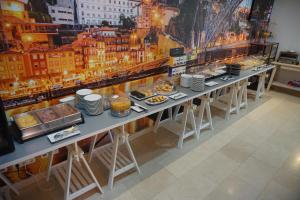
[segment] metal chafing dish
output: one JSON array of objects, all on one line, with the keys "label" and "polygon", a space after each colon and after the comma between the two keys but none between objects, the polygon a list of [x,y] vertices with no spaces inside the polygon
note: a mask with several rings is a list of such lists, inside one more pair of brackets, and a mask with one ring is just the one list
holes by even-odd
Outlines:
[{"label": "metal chafing dish", "polygon": [[60,130],[73,125],[83,123],[84,121],[83,117],[80,111],[68,104],[60,104],[47,108],[28,112],[20,114],[14,116],[14,120],[18,130],[19,130],[19,134],[17,134],[17,140],[21,142],[43,135],[48,134],[52,132]]},{"label": "metal chafing dish", "polygon": [[46,108],[44,109],[43,109],[35,111],[35,113],[42,122],[46,127],[48,129],[55,129],[57,127],[63,126],[63,116],[59,116],[52,108]]}]

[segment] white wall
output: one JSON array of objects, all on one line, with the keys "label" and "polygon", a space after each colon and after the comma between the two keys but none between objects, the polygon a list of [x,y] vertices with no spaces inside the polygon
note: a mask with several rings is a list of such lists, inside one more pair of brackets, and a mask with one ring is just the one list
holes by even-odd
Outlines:
[{"label": "white wall", "polygon": [[282,50],[292,50],[296,51],[300,53],[300,0],[275,0],[275,1],[271,17],[270,30],[273,34],[273,38],[271,40],[275,42],[279,42],[279,52]]},{"label": "white wall", "polygon": [[[300,0],[275,0],[275,2],[271,17],[270,27],[270,31],[272,31],[273,35],[272,41],[280,43],[278,52],[286,50],[292,50],[296,51],[300,54]],[[300,80],[300,73],[292,71],[282,69],[276,73],[275,80],[287,84],[291,80]]]}]

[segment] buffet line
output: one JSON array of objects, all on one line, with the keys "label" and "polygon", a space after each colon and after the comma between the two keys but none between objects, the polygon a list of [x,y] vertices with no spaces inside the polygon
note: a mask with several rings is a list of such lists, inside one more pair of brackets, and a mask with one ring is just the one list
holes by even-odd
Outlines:
[{"label": "buffet line", "polygon": [[[102,188],[94,176],[85,159],[82,150],[78,147],[77,142],[84,139],[92,137],[93,139],[89,154],[89,159],[93,159],[93,154],[108,167],[110,172],[109,179],[109,187],[112,188],[115,177],[133,168],[140,172],[139,168],[128,140],[129,135],[125,130],[124,125],[131,122],[154,114],[159,113],[154,126],[155,130],[159,125],[163,111],[167,110],[169,115],[173,115],[172,107],[176,107],[174,115],[177,115],[180,107],[184,107],[183,118],[190,116],[192,123],[192,130],[191,134],[179,135],[180,147],[182,147],[183,139],[192,135],[198,136],[202,128],[198,126],[198,121],[193,120],[193,111],[192,107],[194,99],[200,98],[203,109],[209,109],[210,105],[210,98],[214,98],[212,92],[228,87],[233,87],[232,97],[237,94],[238,90],[247,88],[248,78],[258,75],[266,78],[266,72],[275,68],[275,66],[269,65],[263,65],[246,70],[242,70],[240,65],[230,65],[217,70],[217,78],[208,80],[206,76],[202,74],[180,74],[177,81],[173,78],[164,77],[157,81],[151,86],[143,86],[131,91],[127,94],[123,93],[118,93],[108,97],[94,93],[89,89],[82,89],[77,91],[75,96],[68,97],[60,100],[61,103],[48,108],[27,112],[14,116],[14,120],[13,124],[17,141],[14,152],[1,157],[0,162],[0,170],[7,167],[50,152],[49,157],[49,163],[48,176],[55,171],[52,165],[53,153],[56,149],[67,146],[69,152],[67,161],[58,165],[67,165],[67,172],[61,177],[58,167],[58,172],[54,173],[65,190],[65,199],[73,199],[93,188],[97,188],[102,192]],[[92,185],[82,186],[78,191],[72,187],[71,181],[72,177],[71,169],[76,167],[72,164],[74,157],[82,161],[88,170],[88,174],[91,178]],[[106,132],[110,135],[111,141],[107,149],[101,147],[99,152],[95,150],[95,144],[98,136]],[[120,145],[120,141],[124,143],[129,153],[129,158],[119,154],[118,146]],[[12,189],[17,192],[13,185],[1,174],[0,178]],[[113,134],[113,130],[121,126],[120,130]],[[117,166],[118,163],[128,163],[123,166]],[[245,93],[243,93],[243,97],[238,99],[242,102]],[[186,126],[186,122],[182,125],[185,131]],[[235,103],[239,106],[241,102]],[[239,84],[244,81],[246,84]],[[63,177],[66,181],[61,181]]]}]

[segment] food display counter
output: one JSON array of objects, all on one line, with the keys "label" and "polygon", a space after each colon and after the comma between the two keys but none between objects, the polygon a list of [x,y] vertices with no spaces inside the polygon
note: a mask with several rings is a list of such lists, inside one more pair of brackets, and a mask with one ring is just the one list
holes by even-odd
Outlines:
[{"label": "food display counter", "polygon": [[[225,81],[219,78],[213,79],[218,84],[211,86],[206,86],[202,92],[195,92],[188,88],[184,88],[176,85],[176,91],[186,94],[186,96],[177,100],[171,99],[163,103],[152,106],[145,103],[145,101],[139,101],[133,98],[130,99],[148,110],[144,112],[133,112],[129,115],[121,118],[112,116],[110,109],[105,111],[100,115],[96,116],[89,116],[84,114],[85,123],[78,125],[80,132],[80,134],[53,144],[49,142],[47,136],[42,136],[21,144],[15,142],[15,151],[0,158],[0,169],[3,169],[9,166],[14,165],[35,157],[78,142],[87,138],[93,137],[97,135],[137,120],[162,111],[188,102],[217,90],[231,85],[247,79],[250,77],[266,72],[275,68],[272,64],[261,68],[260,70],[249,69],[241,71],[240,75],[236,76],[232,79]],[[29,117],[25,120],[34,121],[32,117]],[[40,121],[49,120],[42,117],[40,117]],[[36,124],[39,124],[38,119]]]}]

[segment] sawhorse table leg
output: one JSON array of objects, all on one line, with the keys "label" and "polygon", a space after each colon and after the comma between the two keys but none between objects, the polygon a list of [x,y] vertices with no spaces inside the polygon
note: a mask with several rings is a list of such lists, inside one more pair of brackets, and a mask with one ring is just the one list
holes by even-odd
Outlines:
[{"label": "sawhorse table leg", "polygon": [[[202,130],[208,127],[212,130],[213,128],[211,112],[210,105],[210,94],[212,93],[209,93],[202,97],[200,97],[201,101],[200,107],[199,108],[198,117],[196,122],[197,130],[197,138],[199,139],[201,133],[201,129]],[[205,123],[203,122],[204,114],[205,112],[208,121]]]},{"label": "sawhorse table leg", "polygon": [[19,195],[19,192],[7,177],[0,172],[0,178],[13,192],[17,195]]},{"label": "sawhorse table leg", "polygon": [[268,93],[272,85],[275,75],[277,71],[277,66],[274,68],[273,69],[270,77],[267,88],[267,91]]},{"label": "sawhorse table leg", "polygon": [[53,171],[59,183],[64,189],[64,200],[70,200],[74,199],[87,192],[95,188],[97,188],[102,194],[103,192],[102,188],[93,173],[84,156],[84,152],[78,147],[77,143],[71,145],[67,146],[68,152],[68,156],[67,161],[56,165],[57,166],[52,166],[53,152],[50,153],[49,158],[49,162],[47,179],[49,180],[50,175]]}]

